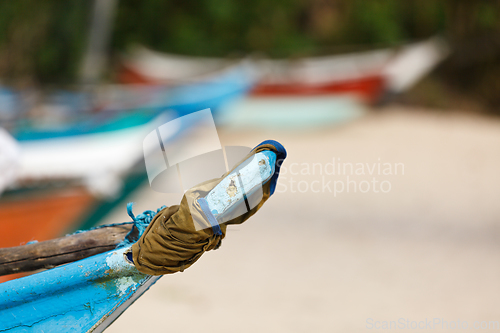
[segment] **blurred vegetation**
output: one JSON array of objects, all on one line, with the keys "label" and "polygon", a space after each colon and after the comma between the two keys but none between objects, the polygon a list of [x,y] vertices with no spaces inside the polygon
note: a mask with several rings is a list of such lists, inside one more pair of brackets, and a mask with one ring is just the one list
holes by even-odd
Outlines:
[{"label": "blurred vegetation", "polygon": [[[461,94],[467,94],[493,109],[500,107],[500,0],[404,0],[206,0],[119,0],[114,22],[109,52],[113,59],[132,45],[141,44],[160,51],[192,55],[218,56],[239,55],[256,52],[275,57],[295,57],[391,46],[440,34],[446,37],[454,51],[453,55],[435,76],[449,88]],[[88,0],[15,0],[0,0],[0,77],[3,82],[20,86],[77,83],[80,65],[87,43],[93,2]]]},{"label": "blurred vegetation", "polygon": [[439,2],[428,2],[422,5],[419,1],[378,0],[308,0],[241,0],[155,1],[143,2],[136,0],[121,0],[115,30],[114,47],[120,50],[133,43],[142,43],[159,50],[185,54],[223,56],[233,52],[245,53],[259,51],[277,57],[321,52],[336,45],[354,45],[394,44],[405,40],[426,37],[445,29],[444,8]]},{"label": "blurred vegetation", "polygon": [[0,0],[0,80],[23,86],[28,86],[40,83],[69,83],[74,81],[80,65],[82,55],[87,43],[87,29],[91,7],[89,2],[85,0],[70,0],[66,1],[50,0],[22,0],[16,1]]}]

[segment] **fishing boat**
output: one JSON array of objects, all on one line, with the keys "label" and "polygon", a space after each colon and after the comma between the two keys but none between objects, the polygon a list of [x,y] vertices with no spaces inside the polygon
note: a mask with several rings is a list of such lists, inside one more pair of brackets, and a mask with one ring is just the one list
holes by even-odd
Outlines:
[{"label": "fishing boat", "polygon": [[[449,53],[445,44],[440,38],[432,38],[425,41],[411,44],[396,48],[341,55],[280,60],[264,60],[254,61],[254,70],[260,79],[252,90],[252,94],[258,96],[292,96],[303,95],[307,96],[331,94],[336,95],[354,95],[369,103],[375,103],[386,93],[400,93],[408,89],[439,63]],[[125,58],[120,74],[127,78],[124,82],[157,84],[159,82],[169,83],[187,80],[201,80],[207,76],[209,72],[229,66],[231,62],[223,59],[184,57],[141,49]],[[157,66],[163,70],[154,72],[149,68],[149,64]]]},{"label": "fishing boat", "polygon": [[[75,222],[92,209],[95,199],[88,189],[82,186],[70,186],[66,185],[62,188],[54,186],[50,188],[43,187],[27,188],[17,191],[8,191],[4,193],[0,201],[0,247],[12,247],[39,241],[43,241],[58,237],[72,230]],[[6,281],[20,277],[25,274],[15,274],[6,276],[0,276],[0,282]]]},{"label": "fishing boat", "polygon": [[15,181],[17,168],[19,157],[19,150],[18,146],[16,142],[4,129],[0,128],[0,196],[4,189],[8,186]]},{"label": "fishing boat", "polygon": [[217,80],[224,73],[232,70],[233,67],[238,66],[246,60],[182,56],[157,52],[141,46],[136,46],[127,54],[123,55],[120,64],[120,69],[117,74],[118,81],[125,84],[173,84]]},{"label": "fishing boat", "polygon": [[[181,205],[145,212],[137,216],[132,213],[132,206],[128,205],[128,212],[134,222],[132,230],[119,245],[117,249],[88,257],[78,261],[72,262],[26,277],[0,284],[0,332],[24,332],[28,331],[47,332],[102,332],[163,275],[184,270],[198,260],[205,251],[218,248],[225,235],[227,224],[241,224],[260,208],[274,191],[282,162],[287,155],[282,145],[274,141],[265,141],[251,151],[247,157],[219,179],[197,185],[187,192]],[[174,224],[179,232],[178,237],[187,237],[191,240],[187,246],[175,238],[167,239],[156,237],[169,226]],[[9,263],[9,252],[18,259],[21,248],[0,250],[0,265]],[[168,261],[158,254],[166,249],[173,255],[174,261]],[[154,267],[158,259],[160,263],[168,262],[172,265]],[[145,244],[155,245],[150,250]],[[31,243],[30,248],[39,246]],[[134,237],[133,230],[137,233]]]},{"label": "fishing boat", "polygon": [[172,85],[106,85],[95,88],[94,93],[77,93],[59,92],[46,98],[50,103],[35,107],[34,110],[20,111],[18,121],[10,121],[4,125],[18,141],[29,141],[59,137],[64,137],[94,133],[100,133],[129,128],[145,124],[167,110],[174,118],[199,110],[209,108],[215,113],[224,103],[247,94],[255,83],[255,79],[246,65],[240,65],[232,68],[209,81]]},{"label": "fishing boat", "polygon": [[319,95],[332,94],[337,95],[354,94],[367,101],[373,101],[381,94],[385,86],[385,78],[380,71],[390,58],[392,50],[382,50],[356,54],[339,55],[323,57],[288,60],[266,60],[261,62],[262,77],[259,83],[252,91],[253,95],[260,96],[276,96]]},{"label": "fishing boat", "polygon": [[0,203],[0,227],[2,234],[1,243],[1,247],[11,247],[25,244],[31,241],[44,241],[58,236],[65,232],[67,227],[68,221],[73,221],[85,211],[89,209],[93,200],[92,196],[86,188],[75,186],[74,187],[66,186],[62,188],[42,189],[12,191],[3,197]]}]

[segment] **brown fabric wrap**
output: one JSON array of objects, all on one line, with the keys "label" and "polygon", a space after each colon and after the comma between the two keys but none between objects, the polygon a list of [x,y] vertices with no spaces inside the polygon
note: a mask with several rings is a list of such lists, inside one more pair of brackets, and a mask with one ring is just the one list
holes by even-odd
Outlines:
[{"label": "brown fabric wrap", "polygon": [[225,236],[227,224],[241,224],[257,212],[270,195],[270,180],[262,186],[263,193],[261,201],[253,208],[245,213],[220,225],[222,236],[215,235],[210,227],[199,230],[195,229],[195,223],[203,223],[209,227],[203,213],[197,204],[196,199],[203,197],[238,166],[252,155],[264,150],[277,151],[273,145],[265,144],[257,147],[230,171],[218,178],[201,183],[186,192],[180,204],[168,207],[162,210],[155,216],[142,236],[132,247],[133,263],[140,272],[151,275],[158,275],[169,274],[181,271],[189,267],[201,257],[204,252],[217,248]]}]

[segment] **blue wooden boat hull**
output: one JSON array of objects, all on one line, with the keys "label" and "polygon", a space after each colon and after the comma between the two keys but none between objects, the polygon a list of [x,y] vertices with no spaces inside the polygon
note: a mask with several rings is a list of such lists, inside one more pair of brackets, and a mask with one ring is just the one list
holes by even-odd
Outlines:
[{"label": "blue wooden boat hull", "polygon": [[130,248],[123,248],[91,257],[46,271],[26,277],[0,284],[0,311],[1,315],[0,332],[101,332],[115,320],[124,310],[153,284],[160,278],[140,273],[132,264],[125,260],[123,253]]}]

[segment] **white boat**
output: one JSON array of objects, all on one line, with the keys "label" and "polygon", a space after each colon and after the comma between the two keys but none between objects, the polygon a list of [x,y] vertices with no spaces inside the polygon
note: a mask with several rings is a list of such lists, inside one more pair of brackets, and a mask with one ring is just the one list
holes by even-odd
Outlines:
[{"label": "white boat", "polygon": [[18,145],[14,139],[4,130],[0,127],[0,195],[5,188],[15,181],[17,175],[19,160],[19,149]]},{"label": "white boat", "polygon": [[[307,95],[330,94],[354,94],[369,102],[375,102],[385,93],[401,93],[410,88],[428,73],[448,55],[449,51],[444,41],[436,36],[425,41],[410,44],[397,48],[377,50],[358,53],[297,59],[271,60],[253,60],[253,69],[260,80],[253,90],[253,95]],[[124,82],[148,84],[169,83],[199,80],[206,80],[216,73],[226,70],[239,61],[230,59],[194,57],[167,54],[163,54],[143,48],[139,48],[124,58],[122,71],[120,75]]]}]

